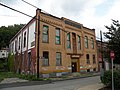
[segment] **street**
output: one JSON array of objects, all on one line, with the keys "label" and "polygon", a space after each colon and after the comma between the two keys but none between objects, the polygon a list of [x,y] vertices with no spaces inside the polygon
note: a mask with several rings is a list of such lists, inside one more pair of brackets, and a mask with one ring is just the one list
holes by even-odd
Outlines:
[{"label": "street", "polygon": [[3,88],[0,90],[75,90],[75,89],[84,87],[90,85],[97,83],[101,82],[100,81],[100,80],[99,76],[96,76],[92,77],[78,79],[69,80],[61,81],[53,82],[48,84],[38,85],[25,86],[15,87],[11,87]]}]

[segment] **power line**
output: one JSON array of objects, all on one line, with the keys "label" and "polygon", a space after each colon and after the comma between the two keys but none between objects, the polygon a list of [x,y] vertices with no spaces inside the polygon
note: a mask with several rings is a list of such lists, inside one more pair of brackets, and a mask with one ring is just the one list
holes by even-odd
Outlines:
[{"label": "power line", "polygon": [[[24,0],[22,0],[22,1],[31,6],[37,9],[38,7]],[[51,15],[51,14],[41,9],[41,11],[42,11],[50,15]],[[100,38],[99,37],[95,37],[98,38],[100,41]],[[56,26],[55,25],[55,27],[56,27]]]},{"label": "power line", "polygon": [[[8,6],[4,4],[0,3],[0,5],[7,8],[17,12],[29,17],[33,19],[35,19],[48,24],[52,26],[58,28],[56,26],[48,22],[42,21],[44,20],[37,19],[37,18],[27,14],[17,10]],[[61,28],[59,29],[67,33],[73,33],[68,31],[67,31]],[[86,37],[82,36],[80,37],[84,38]],[[91,41],[93,40],[89,39],[87,40]],[[78,35],[77,33],[76,35]],[[94,42],[96,42],[95,40]]]},{"label": "power line", "polygon": [[[22,0],[22,1],[31,6],[37,9],[38,9],[38,7],[24,0]],[[51,15],[51,14],[41,9],[41,11],[42,11],[47,14]]]},{"label": "power line", "polygon": [[27,16],[33,18],[33,17],[29,15],[17,10],[10,7],[4,4],[0,3],[0,5],[12,10],[22,14]]}]

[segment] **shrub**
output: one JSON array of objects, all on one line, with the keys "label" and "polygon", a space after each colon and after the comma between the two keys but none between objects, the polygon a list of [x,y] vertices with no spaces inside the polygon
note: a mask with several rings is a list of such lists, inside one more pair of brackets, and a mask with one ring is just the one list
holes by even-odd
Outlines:
[{"label": "shrub", "polygon": [[14,55],[13,54],[9,54],[8,57],[8,65],[9,71],[14,71]]},{"label": "shrub", "polygon": [[[112,72],[110,71],[106,71],[105,70],[104,75],[101,79],[102,83],[107,86],[111,87],[112,85]],[[114,70],[114,85],[116,88],[120,88],[120,70],[116,70],[115,72]]]}]

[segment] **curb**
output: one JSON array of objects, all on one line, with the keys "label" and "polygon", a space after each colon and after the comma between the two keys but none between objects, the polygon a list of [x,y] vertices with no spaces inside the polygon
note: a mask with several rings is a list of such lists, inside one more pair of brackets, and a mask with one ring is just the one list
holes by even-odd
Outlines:
[{"label": "curb", "polygon": [[68,80],[78,79],[83,78],[87,78],[96,76],[100,76],[100,74],[96,74],[98,75],[86,76],[82,76],[78,77],[68,78],[60,80],[51,80],[51,82],[63,81]]}]

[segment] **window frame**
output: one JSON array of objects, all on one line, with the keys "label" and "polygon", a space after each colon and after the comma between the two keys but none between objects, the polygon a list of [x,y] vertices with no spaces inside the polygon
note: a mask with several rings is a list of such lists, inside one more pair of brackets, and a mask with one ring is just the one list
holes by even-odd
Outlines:
[{"label": "window frame", "polygon": [[94,49],[94,40],[92,36],[91,39],[91,48]]},{"label": "window frame", "polygon": [[85,48],[89,49],[87,48],[89,48],[88,43],[88,36],[85,36]]},{"label": "window frame", "polygon": [[[56,33],[55,40],[55,44],[60,45],[61,43],[61,38],[60,33],[61,35],[60,28],[57,28],[55,29]],[[57,32],[58,30],[59,34],[57,36]],[[58,44],[58,42],[59,42],[59,43]]]},{"label": "window frame", "polygon": [[21,46],[21,36],[19,37],[19,41],[18,50],[22,49],[20,48]]},{"label": "window frame", "polygon": [[[43,51],[43,63],[41,64],[44,66],[49,66],[49,53],[48,51]],[[44,53],[47,53],[48,54],[46,59],[45,55],[44,57],[45,54]],[[46,63],[45,59],[46,60],[47,59],[47,65]]]},{"label": "window frame", "polygon": [[93,60],[93,64],[96,64],[96,57],[94,53],[92,56]]},{"label": "window frame", "polygon": [[26,37],[27,35],[25,30],[24,35],[24,41],[23,46],[25,49],[26,45],[26,40],[27,38]]},{"label": "window frame", "polygon": [[86,54],[86,63],[89,64],[90,64],[90,55],[88,54]]},{"label": "window frame", "polygon": [[[42,42],[45,43],[49,43],[49,26],[45,25],[43,25],[42,32]],[[44,28],[48,28],[47,29],[46,35],[44,32],[45,32]],[[48,40],[43,39],[45,36],[47,39]]]},{"label": "window frame", "polygon": [[81,50],[81,36],[78,35],[78,50]]},{"label": "window frame", "polygon": [[[62,56],[61,52],[56,52],[56,62],[56,66],[61,66],[62,64]],[[61,57],[57,57],[58,55],[57,54],[61,54],[59,56]],[[59,64],[58,62],[59,60]]]},{"label": "window frame", "polygon": [[[71,43],[70,38],[71,40],[70,33],[67,33],[67,49],[71,49]],[[69,43],[69,47],[68,45]]]}]

